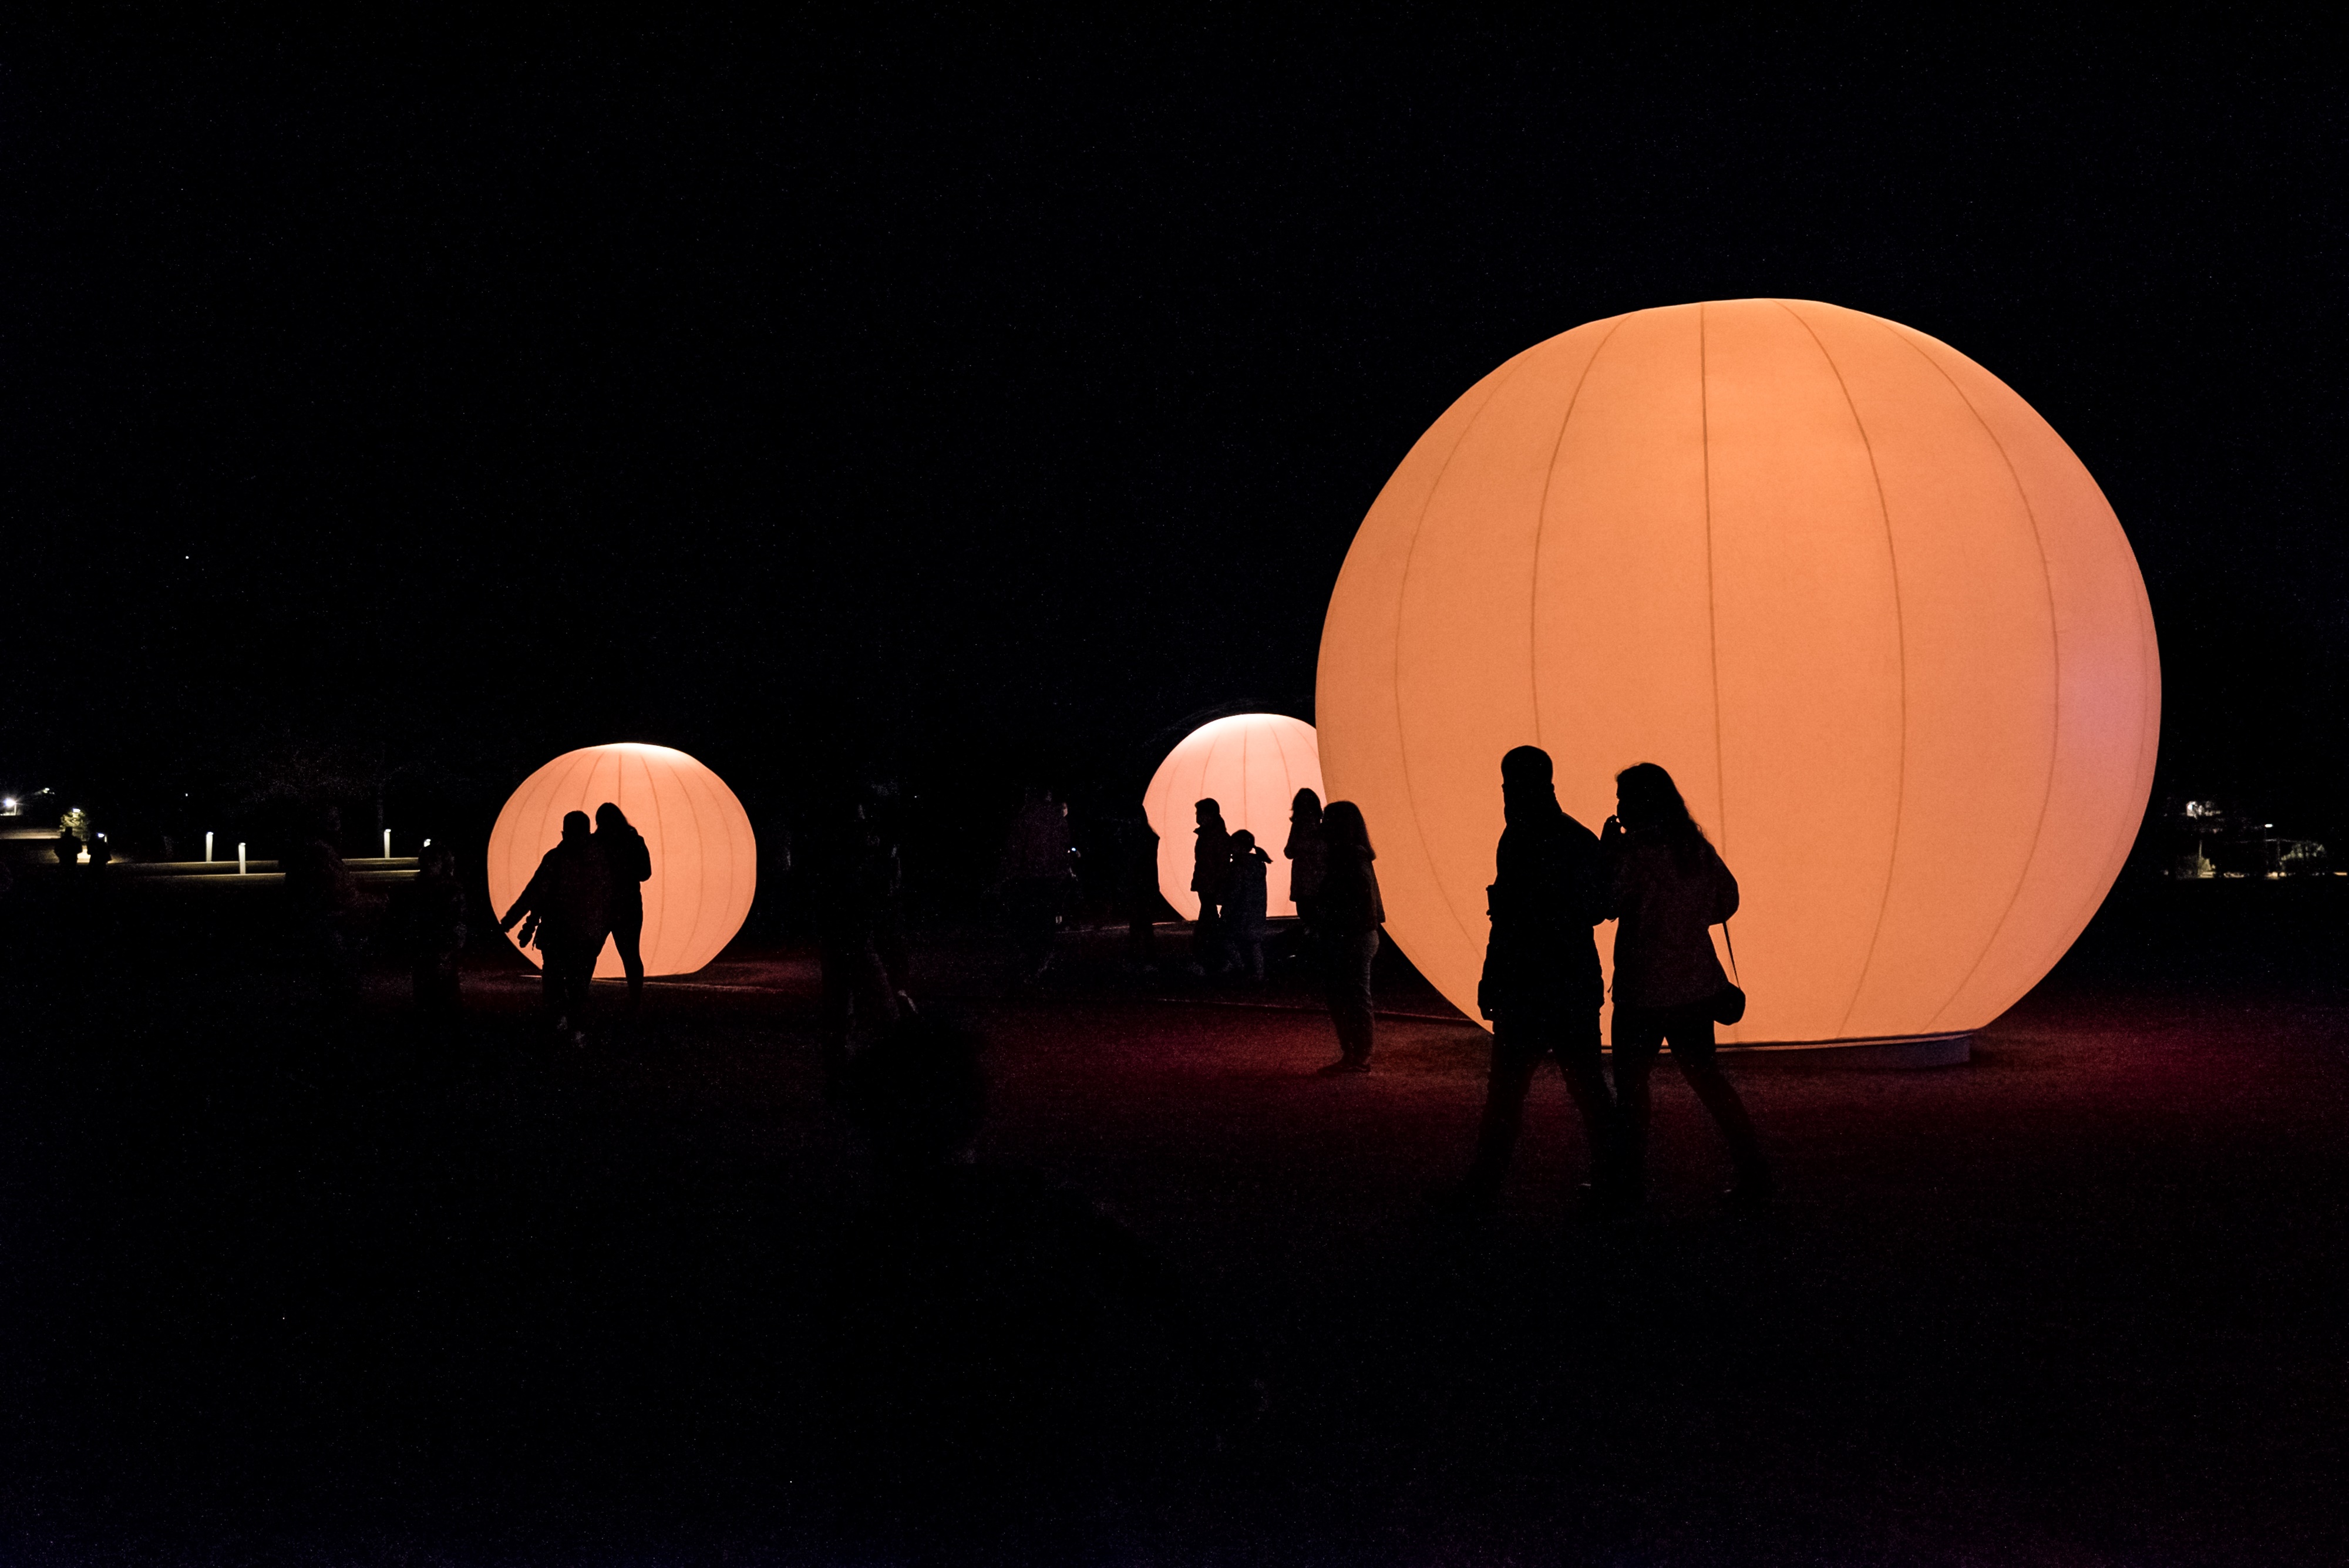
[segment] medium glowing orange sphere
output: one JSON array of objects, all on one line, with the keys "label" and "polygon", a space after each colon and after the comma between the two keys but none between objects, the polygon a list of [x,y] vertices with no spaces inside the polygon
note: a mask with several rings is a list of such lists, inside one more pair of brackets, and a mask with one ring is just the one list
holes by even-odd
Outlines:
[{"label": "medium glowing orange sphere", "polygon": [[[560,841],[562,818],[572,810],[594,814],[604,802],[616,803],[647,843],[653,876],[641,886],[646,916],[640,949],[648,975],[688,974],[707,965],[738,932],[751,906],[756,885],[756,846],[749,818],[736,796],[716,774],[690,755],[667,747],[631,742],[588,747],[561,754],[527,777],[502,809],[490,839],[487,871],[494,914],[502,915],[527,885],[544,854]],[[600,978],[623,974],[616,948],[607,939],[594,972]],[[521,949],[534,964],[542,961],[535,949]]]},{"label": "medium glowing orange sphere", "polygon": [[2015,392],[1950,346],[1899,324],[1815,301],[1742,300],[1646,310],[1586,325],[1525,350],[1466,391],[1416,443],[1365,516],[1334,592],[1320,648],[1317,717],[1330,786],[1365,809],[1392,933],[1433,983],[1471,1015],[1502,808],[1497,762],[1510,746],[1536,742],[1553,753],[1560,803],[1594,830],[1614,808],[1612,774],[1635,761],[1664,764],[1743,885],[1733,936],[1751,1011],[1724,1038],[1747,1043],[1910,1037],[1968,1031],[1992,1021],[2046,973],[2101,904],[2133,842],[2147,797],[2158,730],[2159,671],[2154,626],[2135,557],[2110,506],[2077,456]]},{"label": "medium glowing orange sphere", "polygon": [[1272,860],[1268,871],[1268,913],[1278,918],[1296,913],[1289,893],[1290,862],[1284,857],[1293,795],[1300,787],[1323,792],[1314,727],[1284,715],[1255,713],[1227,716],[1201,726],[1179,742],[1157,769],[1144,794],[1144,813],[1158,838],[1159,885],[1164,897],[1186,920],[1197,918],[1198,897],[1189,889],[1193,873],[1196,801],[1216,798],[1229,831],[1250,830]]}]

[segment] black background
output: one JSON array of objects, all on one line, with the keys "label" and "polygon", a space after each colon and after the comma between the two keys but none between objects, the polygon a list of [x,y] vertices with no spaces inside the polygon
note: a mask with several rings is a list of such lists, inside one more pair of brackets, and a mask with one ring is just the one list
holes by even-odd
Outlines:
[{"label": "black background", "polygon": [[1940,336],[2010,382],[2068,439],[2111,496],[2147,573],[2165,657],[2162,791],[2247,798],[2322,830],[2336,810],[2349,556],[2341,527],[2341,86],[2332,48],[2313,32],[2246,18],[1889,34],[1854,13],[1806,29],[1573,22],[1515,29],[1426,12],[1368,26],[1340,12],[1272,29],[1230,16],[1080,32],[929,16],[742,29],[20,35],[0,77],[5,189],[0,784],[190,800],[263,766],[440,771],[493,799],[556,750],[627,737],[692,750],[771,814],[828,769],[885,770],[976,799],[1042,776],[1125,810],[1185,716],[1243,702],[1309,716],[1319,620],[1353,527],[1407,446],[1454,396],[1510,353],[1585,320],[1652,305],[1755,295],[1819,297]]}]

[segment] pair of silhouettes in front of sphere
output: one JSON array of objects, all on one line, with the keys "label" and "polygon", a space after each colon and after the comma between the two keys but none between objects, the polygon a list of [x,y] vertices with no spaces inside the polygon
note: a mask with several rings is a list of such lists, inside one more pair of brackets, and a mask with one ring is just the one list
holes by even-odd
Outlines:
[{"label": "pair of silhouettes in front of sphere", "polygon": [[[1737,1174],[1729,1196],[1745,1203],[1768,1197],[1774,1181],[1742,1101],[1718,1065],[1713,1026],[1730,983],[1713,948],[1709,927],[1728,920],[1738,906],[1737,882],[1692,818],[1668,772],[1643,763],[1617,774],[1618,811],[1595,836],[1557,803],[1549,755],[1528,745],[1510,751],[1501,763],[1506,826],[1495,852],[1496,877],[1487,893],[1491,934],[1478,995],[1480,1012],[1494,1023],[1490,1078],[1477,1145],[1467,1176],[1439,1197],[1446,1208],[1485,1210],[1495,1204],[1517,1138],[1529,1083],[1544,1060],[1556,1060],[1585,1127],[1592,1161],[1591,1198],[1604,1209],[1632,1209],[1644,1199],[1651,1075],[1663,1045],[1724,1137]],[[1606,994],[1592,932],[1603,920],[1615,919],[1612,1093],[1603,1070],[1598,1014]]]},{"label": "pair of silhouettes in front of sphere", "polygon": [[[1324,806],[1314,790],[1299,789],[1292,801],[1291,829],[1283,852],[1291,864],[1291,892],[1309,953],[1318,962],[1342,1055],[1324,1071],[1343,1074],[1367,1072],[1375,1042],[1371,977],[1384,916],[1365,818],[1355,803],[1336,800]],[[1195,803],[1196,836],[1192,888],[1201,901],[1195,929],[1195,969],[1204,973],[1230,969],[1262,979],[1269,856],[1248,830],[1226,833],[1218,801],[1209,797]]]},{"label": "pair of silhouettes in front of sphere", "polygon": [[526,888],[502,919],[501,931],[512,931],[522,922],[517,940],[525,947],[535,945],[542,952],[546,1018],[556,1033],[584,1042],[589,989],[597,959],[607,937],[614,941],[626,975],[631,1012],[640,1005],[644,975],[641,940],[644,919],[642,885],[652,874],[648,847],[615,803],[598,807],[593,827],[585,812],[571,811],[563,819],[561,841],[546,853]]}]

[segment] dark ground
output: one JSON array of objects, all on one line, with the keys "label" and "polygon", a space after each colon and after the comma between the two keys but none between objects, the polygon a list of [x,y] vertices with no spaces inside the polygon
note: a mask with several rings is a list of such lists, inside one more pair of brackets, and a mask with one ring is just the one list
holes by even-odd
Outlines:
[{"label": "dark ground", "polygon": [[[2349,1403],[2345,879],[2313,885],[2159,885],[2125,890],[2049,981],[1981,1037],[1971,1066],[1904,1075],[1776,1058],[1740,1071],[1788,1191],[1766,1218],[1719,1211],[1720,1155],[1676,1078],[1660,1076],[1657,1202],[1649,1220],[1612,1229],[1569,1219],[1568,1119],[1555,1079],[1542,1082],[1507,1207],[1483,1227],[1438,1220],[1423,1198],[1464,1156],[1481,1088],[1482,1036],[1458,1023],[1390,1020],[1371,1078],[1316,1079],[1334,1044],[1319,1016],[1151,1000],[1092,942],[1040,998],[1005,998],[969,943],[926,950],[923,993],[955,995],[989,1035],[995,1107],[980,1156],[1081,1187],[1158,1251],[1268,1388],[1268,1409],[1095,1486],[1029,1484],[1013,1508],[945,1504],[924,1476],[853,1472],[841,1462],[819,1363],[833,1259],[866,1200],[862,1157],[818,1092],[812,964],[790,952],[730,955],[693,986],[657,987],[646,1023],[574,1054],[532,1043],[524,977],[492,963],[469,979],[471,1018],[453,1042],[419,1037],[386,963],[356,1021],[330,1027],[272,965],[233,958],[251,923],[143,889],[73,958],[19,885],[0,1067],[2,1555],[13,1563],[821,1563],[916,1558],[1257,1563],[2336,1563],[2349,1554],[2341,1480]],[[1434,1010],[1400,972],[1381,994]]]}]

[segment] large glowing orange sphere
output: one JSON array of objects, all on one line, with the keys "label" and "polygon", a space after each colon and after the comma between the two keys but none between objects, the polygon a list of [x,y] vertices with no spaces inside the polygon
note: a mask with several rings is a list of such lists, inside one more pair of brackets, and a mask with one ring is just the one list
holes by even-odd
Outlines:
[{"label": "large glowing orange sphere", "polygon": [[1196,801],[1216,798],[1229,831],[1249,830],[1272,860],[1268,871],[1268,914],[1278,917],[1296,913],[1289,893],[1290,862],[1284,857],[1292,798],[1300,787],[1324,793],[1314,727],[1283,715],[1255,713],[1218,718],[1185,735],[1158,767],[1144,794],[1144,813],[1158,838],[1159,885],[1164,898],[1186,919],[1196,919],[1199,900],[1189,886],[1193,877]]},{"label": "large glowing orange sphere", "polygon": [[[646,841],[653,874],[642,886],[645,919],[640,948],[648,975],[688,974],[706,966],[738,932],[751,906],[756,882],[756,846],[749,818],[735,794],[715,773],[686,753],[663,746],[631,742],[593,746],[564,753],[531,774],[502,809],[490,839],[487,871],[494,914],[502,916],[526,887],[544,854],[560,841],[562,818],[572,810],[594,814],[604,802],[616,803]],[[594,972],[599,977],[617,977],[624,972],[615,947],[607,939]],[[535,949],[523,950],[534,964],[542,961]]]},{"label": "large glowing orange sphere", "polygon": [[1392,935],[1433,981],[1471,1015],[1502,809],[1497,762],[1510,746],[1537,742],[1554,755],[1560,803],[1594,830],[1614,808],[1612,774],[1635,761],[1663,764],[1742,883],[1744,905],[1731,929],[1751,1011],[1724,1038],[1749,1043],[1908,1037],[1968,1031],[1992,1021],[2046,973],[2099,906],[2131,846],[2147,800],[2158,730],[2159,675],[2154,625],[2134,556],[2112,510],[2077,456],[2017,393],[1948,345],[1896,323],[1814,301],[1743,300],[1645,310],[1583,326],[1523,351],[1466,391],[1417,442],[1365,516],[1334,590],[1319,654],[1317,719],[1330,787],[1367,813]]}]

